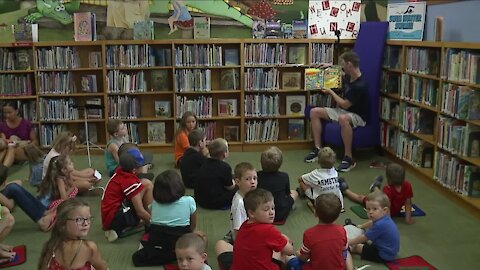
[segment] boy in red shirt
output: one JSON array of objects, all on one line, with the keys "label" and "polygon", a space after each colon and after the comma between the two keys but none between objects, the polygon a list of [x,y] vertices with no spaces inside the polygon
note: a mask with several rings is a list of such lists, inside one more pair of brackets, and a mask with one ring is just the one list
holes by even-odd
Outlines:
[{"label": "boy in red shirt", "polygon": [[[390,163],[386,168],[387,185],[383,187],[383,191],[388,197],[391,203],[390,214],[393,217],[398,216],[405,205],[405,222],[408,224],[413,224],[414,220],[411,213],[412,205],[413,191],[411,183],[405,179],[405,169],[400,165],[396,163]],[[341,192],[351,200],[361,204],[365,207],[367,198],[366,195],[358,194],[350,190],[346,181],[343,179],[339,179]],[[378,176],[370,187],[370,191],[373,192],[380,189],[383,180],[383,176]]]},{"label": "boy in red shirt", "polygon": [[[244,205],[249,219],[243,223],[238,232],[233,250],[233,262],[231,270],[260,269],[279,270],[286,260],[286,256],[294,254],[293,246],[289,239],[284,235],[272,224],[275,216],[275,209],[273,196],[271,192],[263,189],[255,189],[247,193],[244,198]],[[226,252],[219,255],[218,259],[223,269],[229,269],[228,265],[224,259],[231,259],[231,252]]]},{"label": "boy in red shirt", "polygon": [[151,217],[147,206],[153,202],[153,197],[152,193],[153,185],[151,181],[147,179],[139,179],[138,174],[142,172],[142,167],[151,162],[153,156],[149,155],[143,156],[139,149],[134,147],[119,155],[119,166],[105,187],[105,191],[102,197],[101,206],[102,225],[108,241],[113,242],[127,229],[139,225],[141,219],[148,225]]},{"label": "boy in red shirt", "polygon": [[292,260],[300,260],[303,265],[302,270],[308,270],[320,269],[325,270],[348,270],[353,269],[353,262],[351,256],[348,251],[348,245],[347,234],[343,226],[334,224],[342,209],[342,205],[339,198],[335,194],[329,193],[318,195],[315,201],[315,213],[319,220],[319,224],[305,231],[303,237],[303,247],[297,252],[299,256],[289,261],[289,265],[293,263]]}]

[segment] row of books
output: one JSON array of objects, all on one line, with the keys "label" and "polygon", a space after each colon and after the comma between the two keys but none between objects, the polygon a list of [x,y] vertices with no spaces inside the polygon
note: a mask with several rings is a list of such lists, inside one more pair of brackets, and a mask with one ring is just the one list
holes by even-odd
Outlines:
[{"label": "row of books", "polygon": [[408,47],[406,53],[406,71],[420,74],[424,74],[437,76],[439,75],[440,59],[440,50],[436,48],[422,48]]},{"label": "row of books", "polygon": [[[19,115],[23,118],[32,121],[37,121],[36,106],[36,101],[32,100],[16,100],[17,106],[19,110]],[[0,110],[0,119],[5,119],[5,114],[4,116],[3,110]],[[3,101],[0,101],[0,107],[4,108],[3,107]],[[12,102],[12,99],[7,101]]]},{"label": "row of books", "polygon": [[469,157],[480,157],[480,126],[473,125],[469,123],[465,123],[451,118],[445,117],[439,117],[439,127],[438,146],[454,154]]},{"label": "row of books", "polygon": [[129,123],[126,123],[127,133],[127,141],[131,143],[138,144],[142,143],[139,131],[139,128],[138,123],[131,122],[127,122]]},{"label": "row of books", "polygon": [[201,96],[194,99],[190,99],[185,96],[176,96],[176,110],[175,117],[180,118],[187,111],[193,112],[197,117],[202,118],[212,118],[212,97],[206,96]]},{"label": "row of books", "polygon": [[281,23],[277,21],[254,20],[252,26],[252,38],[298,38],[303,39],[307,37],[308,24],[306,20],[292,20],[292,23]]},{"label": "row of books", "polygon": [[[216,133],[216,122],[210,121],[204,121],[206,122],[202,122],[198,123],[198,127],[204,131],[207,141],[209,141],[213,140],[217,138]],[[232,138],[228,138],[225,133],[224,135],[224,139],[226,139],[227,141],[231,141],[234,139]]]},{"label": "row of books", "polygon": [[429,134],[429,135],[433,134],[434,129],[434,125],[436,117],[436,112],[413,106],[407,106],[404,104],[400,104],[399,121],[399,125],[402,129],[404,131],[412,133]]},{"label": "row of books", "polygon": [[106,55],[107,68],[138,67],[168,66],[171,66],[172,57],[172,53],[170,48],[161,47],[146,44],[142,45],[111,45],[107,46]]},{"label": "row of books", "polygon": [[247,68],[245,74],[245,91],[270,91],[279,89],[280,79],[280,73],[278,69],[274,68],[268,69],[266,70],[262,68]]},{"label": "row of books", "polygon": [[480,168],[472,165],[468,165],[453,156],[440,152],[436,152],[435,157],[434,178],[444,186],[464,196],[476,197],[480,197]]},{"label": "row of books", "polygon": [[72,98],[64,99],[52,99],[40,98],[39,103],[40,120],[45,121],[73,120],[79,120],[79,112],[76,100]]},{"label": "row of books", "polygon": [[128,119],[136,119],[141,117],[141,110],[140,103],[139,99],[135,97],[123,96],[110,96],[108,100],[109,113],[108,114],[109,118]]},{"label": "row of books", "polygon": [[400,133],[397,127],[391,125],[382,121],[380,123],[380,138],[381,146],[388,148],[396,152],[397,143],[399,134]]},{"label": "row of books", "polygon": [[245,124],[245,143],[260,142],[273,142],[278,140],[279,128],[279,121],[277,120],[267,119],[269,120],[263,120],[247,121]]},{"label": "row of books", "polygon": [[442,100],[443,100],[441,109],[443,113],[448,114],[459,119],[478,120],[480,119],[480,93],[477,89],[473,89],[467,86],[462,86],[454,84],[443,84]]},{"label": "row of books", "polygon": [[0,70],[4,71],[15,70],[32,70],[32,50],[26,49],[21,49],[11,50],[7,48],[0,48]]},{"label": "row of books", "polygon": [[51,147],[55,138],[57,137],[57,135],[64,131],[68,130],[66,125],[64,124],[54,124],[56,125],[50,124],[42,124],[40,128],[41,135],[40,138],[40,145],[43,147]]},{"label": "row of books", "polygon": [[398,135],[398,140],[396,146],[396,156],[404,160],[408,163],[416,167],[429,168],[433,168],[433,146],[428,144],[421,140],[415,138],[401,131]]},{"label": "row of books", "polygon": [[315,107],[328,107],[332,108],[336,107],[336,103],[334,99],[333,99],[331,95],[323,94],[319,93],[317,94],[311,94],[309,97],[309,105]]},{"label": "row of books", "polygon": [[387,71],[383,71],[382,80],[381,92],[389,94],[398,94],[400,93],[401,83],[401,75]]},{"label": "row of books", "polygon": [[[224,60],[223,51],[223,47],[214,44],[202,45],[195,44],[193,45],[183,45],[175,47],[175,66],[186,66],[190,67],[205,66],[223,66]],[[229,51],[229,57],[234,56],[236,51],[236,59],[229,59],[229,64],[232,62],[238,62],[238,49],[224,49]]]},{"label": "row of books", "polygon": [[108,93],[140,93],[148,91],[147,85],[144,71],[125,72],[118,70],[111,70],[107,72],[107,88]]},{"label": "row of books", "polygon": [[334,48],[333,44],[319,43],[313,43],[312,46],[311,56],[311,60],[310,62],[314,65],[320,64],[323,63],[328,63],[332,64],[334,60]]},{"label": "row of books", "polygon": [[279,95],[260,95],[245,95],[245,117],[261,117],[278,116],[280,115],[279,108]]},{"label": "row of books", "polygon": [[384,58],[383,67],[385,68],[396,69],[400,69],[401,67],[401,52],[402,47],[400,46],[386,46],[385,49],[384,54]]},{"label": "row of books", "polygon": [[383,119],[387,120],[398,121],[399,120],[400,106],[398,101],[396,100],[391,99],[383,97],[382,99],[381,97],[380,110],[380,117]]},{"label": "row of books", "polygon": [[174,80],[175,84],[175,88],[177,92],[191,92],[189,91],[200,92],[211,91],[211,69],[182,69],[180,70],[175,70],[175,76]]},{"label": "row of books", "polygon": [[54,46],[56,47],[42,48],[38,48],[36,52],[37,52],[37,69],[68,69],[77,68],[81,67],[81,62],[79,54],[76,47],[66,47]]},{"label": "row of books", "polygon": [[39,72],[37,77],[38,79],[38,92],[44,94],[68,94],[77,92],[76,86],[74,82],[74,76],[73,72],[67,71],[69,72]]},{"label": "row of books", "polygon": [[34,91],[34,83],[33,78],[31,74],[25,74],[21,75],[13,74],[0,74],[0,96],[12,96],[31,95]]},{"label": "row of books", "polygon": [[438,81],[434,80],[428,79],[412,76],[406,74],[402,74],[402,82],[401,86],[400,97],[405,99],[414,101],[431,106],[437,107],[437,100],[439,85]]},{"label": "row of books", "polygon": [[283,44],[273,44],[261,43],[259,44],[249,44],[245,45],[244,52],[245,65],[282,65],[287,64],[287,46]]},{"label": "row of books", "polygon": [[445,59],[446,63],[443,65],[444,71],[443,69],[442,75],[448,80],[469,83],[476,84],[480,84],[480,53],[464,50],[451,49],[447,49],[446,57]]}]

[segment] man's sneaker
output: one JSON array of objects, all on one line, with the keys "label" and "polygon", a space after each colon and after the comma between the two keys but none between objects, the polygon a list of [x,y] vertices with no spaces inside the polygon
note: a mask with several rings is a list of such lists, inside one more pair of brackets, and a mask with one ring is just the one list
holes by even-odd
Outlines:
[{"label": "man's sneaker", "polygon": [[304,162],[310,163],[316,161],[318,156],[319,150],[319,148],[315,148],[304,158]]},{"label": "man's sneaker", "polygon": [[113,242],[117,240],[118,238],[118,234],[113,230],[108,230],[106,231],[105,232],[105,236],[109,242]]},{"label": "man's sneaker", "polygon": [[347,182],[346,182],[345,178],[341,177],[338,178],[339,186],[340,189],[341,191],[343,195],[346,189],[347,190],[349,187]]},{"label": "man's sneaker", "polygon": [[381,187],[383,180],[383,176],[377,176],[374,181],[370,186],[369,188],[370,192],[374,192],[375,190],[375,188],[381,189]]},{"label": "man's sneaker", "polygon": [[345,156],[342,161],[340,165],[337,170],[341,172],[347,172],[354,168],[356,165],[356,164],[351,157],[347,156]]}]

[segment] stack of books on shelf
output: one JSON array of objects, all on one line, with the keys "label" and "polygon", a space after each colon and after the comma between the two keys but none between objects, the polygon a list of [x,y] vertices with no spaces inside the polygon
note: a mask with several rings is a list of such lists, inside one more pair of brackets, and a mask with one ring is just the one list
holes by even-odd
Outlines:
[{"label": "stack of books on shelf", "polygon": [[141,93],[147,91],[147,86],[146,79],[144,71],[133,71],[125,72],[118,70],[111,70],[107,72],[107,85],[108,93]]},{"label": "stack of books on shelf", "polygon": [[180,70],[175,70],[175,77],[174,81],[175,85],[176,92],[191,92],[189,91],[200,92],[211,91],[211,69],[182,69]]},{"label": "stack of books on shelf", "polygon": [[204,44],[196,44],[194,45],[183,45],[175,47],[175,66],[180,67],[192,67],[215,66],[223,66],[223,47],[218,45],[212,44],[202,45]]},{"label": "stack of books on shelf", "polygon": [[399,103],[397,100],[393,100],[388,98],[382,98],[381,101],[381,118],[385,120],[387,120],[398,121],[399,117],[400,107],[399,108]]},{"label": "stack of books on shelf", "polygon": [[79,113],[78,106],[76,100],[72,98],[64,99],[52,99],[40,98],[39,102],[40,118],[42,121],[75,120],[79,120]]},{"label": "stack of books on shelf", "polygon": [[412,137],[405,133],[399,133],[398,138],[396,150],[396,154],[397,156],[413,166],[418,167],[422,167],[427,168],[432,167],[433,161],[433,146],[425,143],[421,140]]},{"label": "stack of books on shelf", "polygon": [[202,96],[195,99],[190,99],[185,96],[176,96],[176,105],[175,103],[176,112],[175,114],[176,118],[181,118],[183,114],[187,111],[193,112],[198,118],[208,118],[212,117],[212,96]]},{"label": "stack of books on shelf", "polygon": [[62,124],[58,125],[49,125],[44,124],[40,126],[41,132],[40,140],[42,148],[43,147],[51,147],[54,140],[58,134],[62,132],[67,130],[67,129],[66,125]]},{"label": "stack of books on shelf", "polygon": [[136,123],[128,122],[130,123],[126,123],[128,133],[127,138],[127,140],[131,143],[138,144],[142,143],[140,135],[138,129],[138,124]]},{"label": "stack of books on shelf", "polygon": [[480,197],[480,168],[476,166],[466,164],[458,159],[447,154],[436,152],[435,159],[436,160],[434,168],[434,178],[444,186],[464,196],[476,197]]},{"label": "stack of books on shelf", "polygon": [[[200,122],[198,125],[198,127],[204,131],[207,141],[211,141],[217,138],[216,133],[216,122],[210,121],[203,121],[205,122]],[[228,142],[228,139],[227,140]]]},{"label": "stack of books on shelf", "polygon": [[279,95],[270,95],[259,94],[255,95],[245,95],[245,116],[250,117],[265,117],[278,116],[280,115],[279,110]]},{"label": "stack of books on shelf", "polygon": [[414,133],[429,134],[433,134],[433,129],[436,116],[435,112],[412,106],[406,106],[401,116],[400,125],[403,130],[407,132]]},{"label": "stack of books on shelf", "polygon": [[33,95],[33,78],[31,74],[18,75],[10,74],[0,74],[0,96],[16,96]]},{"label": "stack of books on shelf", "polygon": [[430,49],[424,48],[408,47],[406,55],[406,68],[407,72],[411,72],[420,74],[433,75],[439,75],[440,59],[440,50]]},{"label": "stack of books on shelf", "polygon": [[226,66],[231,65],[238,65],[240,64],[239,55],[239,49],[233,48],[226,48],[225,51],[225,64]]},{"label": "stack of books on shelf", "polygon": [[384,147],[391,149],[396,149],[397,145],[399,132],[397,128],[396,127],[384,122],[380,122],[380,137],[381,145]]},{"label": "stack of books on shelf", "polygon": [[109,118],[124,119],[136,119],[141,117],[140,103],[139,99],[135,97],[117,96],[108,97],[109,113]]},{"label": "stack of books on shelf", "polygon": [[470,120],[480,120],[480,93],[477,89],[473,89],[468,86],[464,86],[452,84],[444,84],[442,95],[442,100],[443,100],[441,109],[443,113],[450,115],[459,119]]},{"label": "stack of books on shelf", "polygon": [[277,141],[278,139],[279,128],[279,124],[278,120],[267,119],[269,120],[253,121],[247,121],[245,124],[245,142],[247,143],[264,142],[268,142]]},{"label": "stack of books on shelf", "polygon": [[433,80],[416,77],[410,75],[402,74],[402,81],[400,91],[400,96],[405,99],[414,101],[431,106],[436,107],[437,103],[438,89],[439,91],[439,84],[437,80]]},{"label": "stack of books on shelf", "polygon": [[38,69],[72,69],[80,67],[80,57],[76,47],[41,47],[36,49],[37,55],[37,65]]},{"label": "stack of books on shelf", "polygon": [[480,157],[479,151],[480,137],[480,126],[475,125],[446,117],[441,116],[439,119],[438,146],[454,154],[466,157],[472,157],[476,158]]},{"label": "stack of books on shelf", "polygon": [[249,44],[245,45],[245,56],[244,54],[245,61],[245,65],[285,65],[287,62],[287,46],[283,44],[273,44],[262,43],[258,44]]},{"label": "stack of books on shelf", "polygon": [[396,69],[400,69],[401,65],[401,49],[403,49],[399,46],[386,46],[384,54],[384,60],[383,67],[385,68]]},{"label": "stack of books on shelf", "polygon": [[74,80],[74,74],[69,71],[67,72],[39,72],[37,78],[38,76],[38,92],[46,94],[68,94],[76,92],[76,86]]},{"label": "stack of books on shelf", "polygon": [[336,103],[334,100],[331,95],[327,95],[322,93],[317,93],[319,94],[311,94],[309,97],[309,105],[315,107],[327,107],[334,108],[336,107]]},{"label": "stack of books on shelf", "polygon": [[279,81],[280,74],[279,70],[275,68],[265,70],[261,68],[248,68],[245,73],[245,91],[273,91],[279,89],[280,79]]},{"label": "stack of books on shelf", "polygon": [[327,63],[328,64],[333,64],[334,59],[333,58],[334,53],[333,44],[319,43],[314,43],[313,45],[312,43],[311,59],[311,63],[314,65],[323,64]]},{"label": "stack of books on shelf", "polygon": [[464,50],[453,49],[449,48],[445,59],[446,63],[444,65],[444,71],[442,72],[447,80],[461,82],[476,84],[480,84],[480,53]]},{"label": "stack of books on shelf", "polygon": [[142,45],[108,45],[106,51],[106,64],[107,68],[121,68],[128,67],[132,68],[137,67],[151,67],[155,65],[157,61],[156,57],[151,46],[147,44]]}]

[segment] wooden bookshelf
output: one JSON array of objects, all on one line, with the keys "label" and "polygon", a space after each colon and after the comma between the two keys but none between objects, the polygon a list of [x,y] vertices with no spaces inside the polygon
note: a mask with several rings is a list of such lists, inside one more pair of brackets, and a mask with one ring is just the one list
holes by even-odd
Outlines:
[{"label": "wooden bookshelf", "polygon": [[[467,196],[472,192],[479,194],[478,188],[472,188],[472,182],[480,176],[480,156],[471,156],[472,140],[480,140],[480,75],[478,71],[480,63],[480,43],[388,41],[385,60],[382,93],[380,97],[381,105],[381,120],[382,146],[386,153],[398,159],[442,192],[475,210],[480,210],[480,199]],[[432,152],[432,161],[425,164],[423,159],[426,149]],[[433,117],[433,128],[428,128],[428,132],[421,132],[421,126],[431,122]],[[423,116],[418,117],[414,115],[423,112]]]}]

